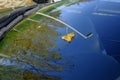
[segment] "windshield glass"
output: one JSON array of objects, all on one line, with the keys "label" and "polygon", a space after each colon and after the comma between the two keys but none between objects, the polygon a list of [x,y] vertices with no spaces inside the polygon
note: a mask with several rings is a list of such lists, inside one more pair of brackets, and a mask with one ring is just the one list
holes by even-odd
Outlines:
[{"label": "windshield glass", "polygon": [[[119,30],[120,22],[119,24],[120,18],[120,5],[119,0],[73,0],[75,1],[69,0],[63,0],[46,6],[41,9],[23,20],[13,27],[7,34],[0,42],[0,67],[1,65],[0,78],[2,80],[119,80],[120,72],[120,43]],[[1,27],[0,31],[4,30]],[[38,4],[41,5],[43,4]]]}]

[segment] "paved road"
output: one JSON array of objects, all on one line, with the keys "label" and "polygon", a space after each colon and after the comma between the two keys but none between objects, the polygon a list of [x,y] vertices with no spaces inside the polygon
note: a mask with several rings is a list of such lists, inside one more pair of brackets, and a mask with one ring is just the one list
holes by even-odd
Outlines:
[{"label": "paved road", "polygon": [[45,3],[47,4],[42,4],[34,5],[26,7],[23,7],[16,10],[5,16],[0,19],[0,40],[2,40],[9,31],[11,29],[17,24],[21,21],[27,17],[31,14],[32,14],[42,8],[48,5],[50,5],[50,3]]}]

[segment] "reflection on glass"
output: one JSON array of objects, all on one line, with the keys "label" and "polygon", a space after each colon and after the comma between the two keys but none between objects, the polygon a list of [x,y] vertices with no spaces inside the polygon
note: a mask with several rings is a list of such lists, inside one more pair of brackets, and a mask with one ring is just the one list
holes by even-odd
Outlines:
[{"label": "reflection on glass", "polygon": [[[13,34],[14,33],[16,35],[12,35],[15,37],[12,37],[8,35],[2,42],[6,41],[7,37],[9,40],[5,44],[3,43],[0,44],[3,45],[0,50],[1,56],[7,58],[4,56],[5,54],[7,56],[8,59],[5,61],[5,59],[3,60],[4,64],[9,64],[6,61],[9,61],[10,66],[11,64],[12,66],[12,61],[14,62],[13,65],[14,65],[21,69],[21,68],[25,69],[26,70],[25,68],[30,69],[26,71],[32,71],[30,72],[23,72],[25,71],[24,70],[19,74],[23,74],[25,73],[26,78],[27,77],[31,75],[32,78],[32,76],[34,77],[38,76],[39,77],[45,75],[45,78],[47,78],[51,80],[54,80],[51,78],[57,78],[55,79],[59,80],[59,78],[53,77],[48,76],[48,77],[44,74],[42,73],[42,75],[31,73],[34,71],[40,73],[46,71],[52,70],[53,71],[60,71],[62,70],[62,66],[61,66],[55,62],[62,58],[59,52],[59,51],[53,49],[57,46],[57,39],[59,35],[59,33],[57,31],[57,27],[54,26],[60,25],[60,23],[58,24],[54,21],[50,20],[46,18],[42,18],[39,23],[35,23],[30,21],[26,21],[22,23],[15,28],[9,33]],[[55,16],[57,17],[59,15],[59,11]],[[28,25],[27,22],[30,22],[31,24],[32,25]],[[18,72],[17,70],[14,71]],[[20,28],[19,29],[19,30],[16,29]],[[3,56],[2,55],[3,53],[4,55]],[[30,79],[25,79],[28,80]],[[12,74],[11,72],[10,74]],[[45,21],[47,22],[44,22]],[[13,73],[14,75],[14,72]],[[43,78],[44,80],[44,77]]]}]

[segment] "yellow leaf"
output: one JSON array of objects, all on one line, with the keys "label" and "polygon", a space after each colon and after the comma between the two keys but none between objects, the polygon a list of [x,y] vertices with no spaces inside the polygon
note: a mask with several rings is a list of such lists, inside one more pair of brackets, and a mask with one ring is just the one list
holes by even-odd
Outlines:
[{"label": "yellow leaf", "polygon": [[75,35],[73,31],[72,33],[67,34],[63,36],[62,35],[62,39],[68,42],[71,42]]}]

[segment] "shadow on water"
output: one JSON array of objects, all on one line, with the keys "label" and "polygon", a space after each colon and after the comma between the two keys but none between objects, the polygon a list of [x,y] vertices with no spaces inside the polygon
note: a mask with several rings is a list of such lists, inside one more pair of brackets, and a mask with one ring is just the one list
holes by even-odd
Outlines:
[{"label": "shadow on water", "polygon": [[[105,10],[110,7],[111,8],[113,8],[109,5],[113,5],[116,3],[111,2],[110,3],[106,1],[89,1],[87,2],[82,2],[75,4],[67,6],[67,5],[63,6],[63,5],[50,12],[49,15],[50,15],[63,21],[75,28],[84,34],[91,32],[94,34],[91,38],[87,39],[82,38],[81,36],[76,33],[75,34],[75,38],[69,43],[60,38],[66,34],[66,26],[60,23],[50,19],[42,17],[42,19],[37,18],[35,18],[41,22],[37,23],[30,21],[26,21],[14,28],[20,30],[18,31],[11,30],[11,31],[12,32],[8,34],[13,34],[14,37],[7,35],[5,39],[4,38],[1,44],[2,44],[2,48],[0,48],[0,53],[1,53],[5,54],[0,58],[1,69],[0,67],[0,79],[11,80],[18,80],[16,79],[23,80],[41,80],[39,79],[48,80],[102,80],[115,80],[119,79],[120,73],[120,64],[116,60],[112,55],[113,55],[114,51],[118,50],[120,49],[107,48],[110,46],[108,45],[113,45],[113,42],[109,42],[105,40],[108,40],[115,39],[119,40],[119,37],[117,37],[113,36],[115,32],[115,35],[118,35],[115,31],[119,31],[117,29],[119,25],[118,23],[119,21],[119,11],[116,10],[117,7],[112,10]],[[72,30],[68,29],[68,33],[73,32]],[[116,25],[116,29],[114,28],[111,26]],[[113,30],[111,29],[115,29],[112,33]],[[108,6],[105,4],[109,4]],[[113,13],[116,12],[115,14]],[[112,35],[109,34],[111,33]]]}]

